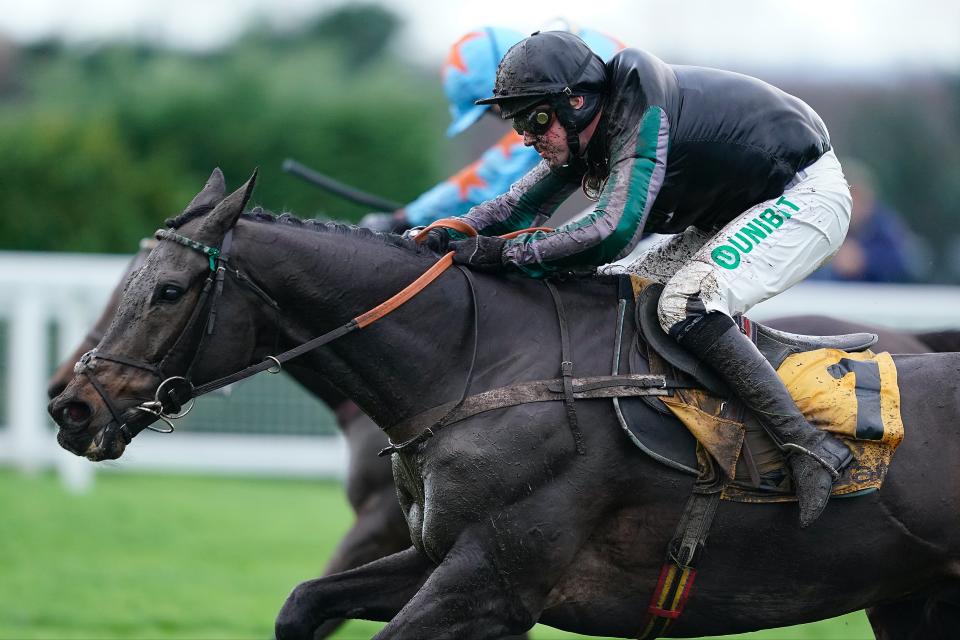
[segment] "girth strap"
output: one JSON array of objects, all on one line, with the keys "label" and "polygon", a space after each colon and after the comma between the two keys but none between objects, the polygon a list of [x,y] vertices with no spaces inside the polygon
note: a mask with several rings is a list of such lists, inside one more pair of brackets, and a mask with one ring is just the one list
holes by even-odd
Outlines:
[{"label": "girth strap", "polygon": [[436,430],[485,412],[533,402],[566,401],[568,389],[571,399],[588,399],[658,395],[669,395],[676,385],[667,382],[663,375],[619,375],[533,381],[497,388],[429,409],[384,429],[393,444],[380,452],[381,456],[400,451],[432,436]]},{"label": "girth strap", "polygon": [[572,385],[573,375],[573,366],[566,315],[559,292],[551,282],[544,281],[553,298],[558,317],[561,341],[561,372],[563,383],[564,403],[567,414],[569,426],[572,433],[578,454],[583,455],[585,451],[582,433],[579,428],[575,405]]},{"label": "girth strap", "polygon": [[705,491],[695,487],[686,504],[682,517],[668,546],[666,562],[662,565],[657,584],[647,609],[647,617],[638,639],[645,640],[660,637],[666,634],[669,626],[682,614],[690,594],[696,575],[696,565],[709,533],[722,491],[722,485]]}]

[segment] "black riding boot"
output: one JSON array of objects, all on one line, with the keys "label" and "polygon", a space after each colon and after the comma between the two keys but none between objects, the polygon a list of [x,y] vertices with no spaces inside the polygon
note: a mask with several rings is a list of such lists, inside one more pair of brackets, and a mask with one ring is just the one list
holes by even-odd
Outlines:
[{"label": "black riding boot", "polygon": [[799,410],[777,373],[748,337],[743,334],[729,316],[712,311],[681,330],[677,338],[683,347],[702,359],[704,363],[722,376],[736,395],[755,415],[761,424],[781,449],[786,451],[799,502],[801,527],[806,527],[818,518],[826,505],[834,483],[853,458],[847,446],[833,436],[810,425]]}]

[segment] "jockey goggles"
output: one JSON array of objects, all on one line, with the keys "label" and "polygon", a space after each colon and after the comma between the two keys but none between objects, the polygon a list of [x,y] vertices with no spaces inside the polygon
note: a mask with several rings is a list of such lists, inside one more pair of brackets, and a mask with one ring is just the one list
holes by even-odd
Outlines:
[{"label": "jockey goggles", "polygon": [[522,113],[513,118],[513,128],[519,134],[529,133],[534,136],[540,136],[546,133],[550,127],[556,115],[552,107],[545,106],[543,107],[538,107]]}]

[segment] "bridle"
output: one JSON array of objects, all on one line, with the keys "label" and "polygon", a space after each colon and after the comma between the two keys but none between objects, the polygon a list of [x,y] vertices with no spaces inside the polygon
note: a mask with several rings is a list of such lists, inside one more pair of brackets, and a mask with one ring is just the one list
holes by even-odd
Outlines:
[{"label": "bridle", "polygon": [[[263,300],[276,314],[277,329],[276,334],[279,340],[279,305],[251,279],[230,262],[233,228],[226,233],[220,248],[209,246],[168,229],[160,229],[155,234],[156,239],[171,241],[205,255],[209,261],[209,273],[189,319],[171,349],[155,364],[116,354],[104,353],[95,348],[83,355],[75,367],[75,373],[85,375],[104,402],[114,419],[115,429],[127,444],[144,428],[167,434],[175,430],[173,421],[185,417],[192,409],[196,398],[261,372],[279,373],[284,363],[356,330],[370,325],[411,299],[452,265],[453,252],[448,253],[410,284],[386,301],[344,324],[309,341],[231,374],[198,386],[192,385],[191,376],[207,340],[213,333],[216,325],[217,309],[227,273]],[[149,424],[131,425],[123,420],[121,411],[92,370],[91,364],[96,358],[148,372],[160,380],[153,400],[141,403],[132,409],[154,416],[166,424],[168,428],[158,428]],[[473,306],[473,354],[460,402],[465,398],[471,384],[477,352],[478,308],[473,277],[469,270],[458,267],[467,278]],[[192,354],[183,376],[167,374],[172,362],[183,354]],[[196,326],[205,317],[204,330],[197,335]]]},{"label": "bridle", "polygon": [[[233,235],[232,229],[226,233],[220,247],[211,247],[166,229],[155,232],[156,239],[172,241],[204,254],[209,260],[209,272],[191,316],[171,348],[157,364],[117,354],[103,352],[95,348],[84,354],[74,368],[75,373],[84,374],[104,402],[114,419],[118,431],[127,443],[144,428],[167,434],[175,429],[171,421],[184,417],[192,410],[195,397],[190,377],[205,343],[215,331],[219,300],[223,290],[226,274],[231,273],[237,281],[253,292],[279,315],[279,305],[248,277],[230,263],[230,251]],[[151,415],[165,423],[168,428],[159,428],[149,424],[139,427],[131,426],[122,419],[122,413],[93,371],[91,365],[97,359],[148,372],[161,381],[152,400],[137,405],[134,409]],[[170,364],[192,353],[183,376],[169,375],[168,371],[176,365]],[[204,321],[204,330],[197,336],[196,326]]]}]

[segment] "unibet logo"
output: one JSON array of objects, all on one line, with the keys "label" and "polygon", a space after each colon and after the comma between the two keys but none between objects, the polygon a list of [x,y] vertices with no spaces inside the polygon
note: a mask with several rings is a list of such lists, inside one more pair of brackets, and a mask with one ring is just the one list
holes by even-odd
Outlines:
[{"label": "unibet logo", "polygon": [[[727,236],[728,244],[723,244],[715,248],[711,253],[712,260],[721,267],[729,270],[736,269],[741,261],[741,254],[749,253],[753,248],[761,243],[766,237],[784,224],[787,219],[791,218],[792,214],[783,209],[768,208],[743,226],[732,236]],[[785,205],[795,211],[801,210],[795,204],[782,197],[776,201],[776,205]]]}]

